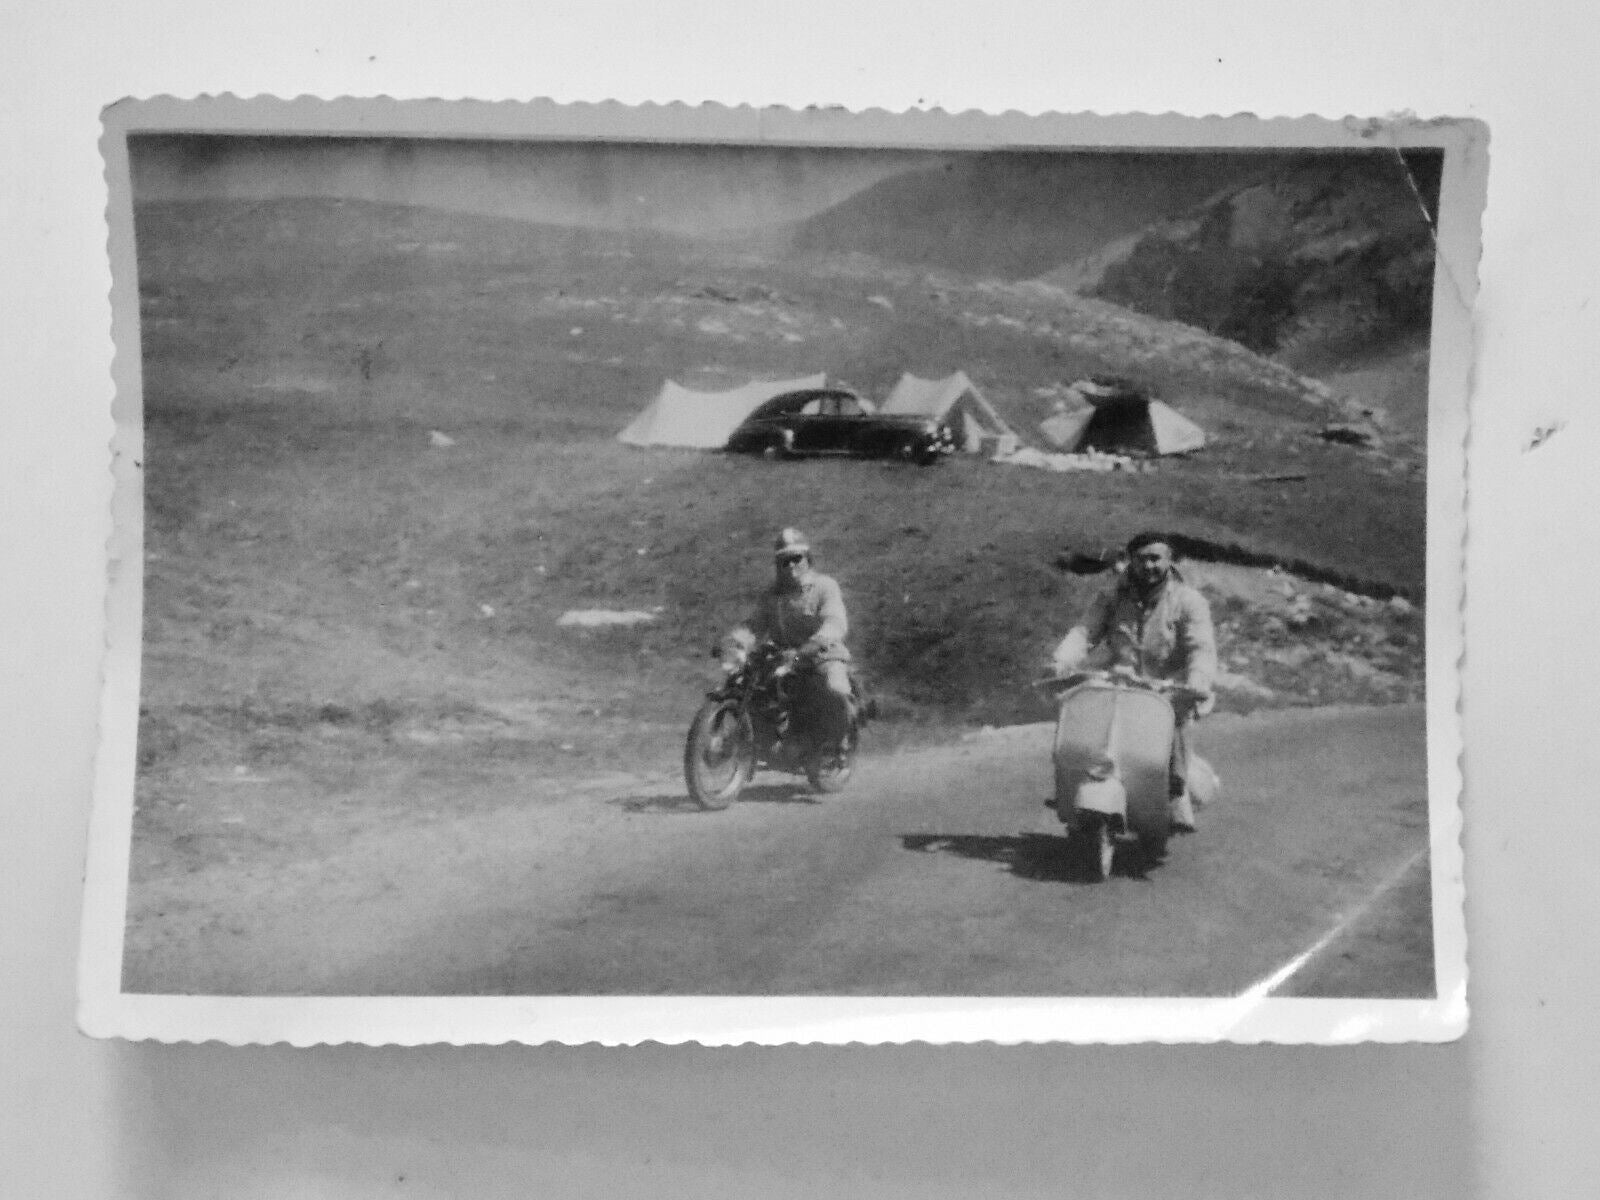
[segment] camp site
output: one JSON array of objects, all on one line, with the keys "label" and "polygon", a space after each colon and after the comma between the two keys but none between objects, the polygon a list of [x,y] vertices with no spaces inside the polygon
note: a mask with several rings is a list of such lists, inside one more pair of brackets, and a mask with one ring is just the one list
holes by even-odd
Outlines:
[{"label": "camp site", "polygon": [[[900,994],[1231,995],[1303,948],[1317,922],[1394,873],[1426,842],[1422,716],[1427,374],[1433,255],[1427,214],[1396,155],[955,152],[453,143],[386,151],[382,142],[170,136],[134,146],[145,441],[144,659],[124,981],[128,991],[249,994]],[[1203,723],[1230,797],[1153,880],[1094,893],[1032,856],[1053,716],[1028,683],[1111,574],[1079,571],[1147,528],[1184,537],[1181,571],[1210,601],[1220,660],[1217,712]],[[717,674],[707,650],[770,581],[773,533],[799,527],[850,604],[850,645],[878,700],[857,792],[822,802],[774,783],[717,815],[690,811],[679,772],[685,724]],[[890,460],[767,460],[718,452],[751,411],[784,391],[840,386],[887,414],[925,415],[950,428],[957,451],[927,471]],[[1353,955],[1304,978],[1319,995],[1432,995],[1426,857],[1374,913]],[[1070,960],[1037,953],[1057,914],[1130,900],[1136,953],[1087,940]],[[1322,435],[1352,421],[1374,432],[1357,443]]]},{"label": "camp site", "polygon": [[[1133,384],[1121,381],[1114,385],[1087,379],[1064,390],[1079,401],[1075,410],[1066,408],[1040,423],[1039,436],[1061,456],[1081,455],[1160,457],[1191,453],[1205,446],[1206,437],[1200,427]],[[700,392],[667,380],[655,398],[617,435],[620,442],[641,447],[725,448],[740,424],[776,399],[825,388],[825,374],[800,379],[755,381],[721,392]],[[995,462],[1010,462],[1028,443],[1010,427],[962,370],[942,379],[923,379],[905,372],[879,407],[863,400],[865,414],[928,418],[947,431],[954,447],[967,454],[987,454]]]}]

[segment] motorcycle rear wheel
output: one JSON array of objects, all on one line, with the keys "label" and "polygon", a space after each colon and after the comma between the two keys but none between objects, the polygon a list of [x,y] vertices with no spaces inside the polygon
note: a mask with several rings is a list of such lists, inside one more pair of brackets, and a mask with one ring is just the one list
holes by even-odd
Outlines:
[{"label": "motorcycle rear wheel", "polygon": [[853,773],[858,743],[858,735],[853,729],[842,752],[834,754],[814,753],[808,757],[806,765],[807,779],[814,789],[823,793],[839,793],[847,785]]},{"label": "motorcycle rear wheel", "polygon": [[686,740],[684,755],[684,777],[690,797],[705,810],[722,810],[734,803],[753,777],[756,764],[756,752],[753,731],[748,720],[732,702],[712,700],[703,705],[693,719]]}]

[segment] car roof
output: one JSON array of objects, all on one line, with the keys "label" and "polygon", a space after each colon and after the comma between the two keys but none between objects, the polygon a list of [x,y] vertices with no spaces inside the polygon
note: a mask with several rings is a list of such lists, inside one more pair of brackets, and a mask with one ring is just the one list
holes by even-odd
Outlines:
[{"label": "car roof", "polygon": [[862,397],[847,389],[829,388],[812,388],[783,393],[765,402],[752,412],[749,419],[767,418],[797,412],[814,400],[826,398],[844,398],[863,404]]}]

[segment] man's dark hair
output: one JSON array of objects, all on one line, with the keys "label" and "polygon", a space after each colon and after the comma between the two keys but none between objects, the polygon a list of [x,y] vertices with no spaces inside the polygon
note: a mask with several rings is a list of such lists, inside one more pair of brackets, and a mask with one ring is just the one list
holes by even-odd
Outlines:
[{"label": "man's dark hair", "polygon": [[1133,536],[1127,543],[1125,547],[1126,553],[1131,555],[1148,546],[1154,544],[1166,545],[1171,550],[1172,546],[1169,535],[1154,531],[1144,531]]}]

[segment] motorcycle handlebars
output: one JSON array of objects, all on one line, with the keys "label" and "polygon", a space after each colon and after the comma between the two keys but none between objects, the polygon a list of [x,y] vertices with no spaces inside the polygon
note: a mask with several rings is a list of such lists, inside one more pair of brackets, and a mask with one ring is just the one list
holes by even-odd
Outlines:
[{"label": "motorcycle handlebars", "polygon": [[787,674],[801,661],[800,651],[780,647],[770,640],[749,644],[731,644],[725,640],[712,648],[712,657],[720,658],[725,671],[739,670],[751,662],[763,663],[775,675]]}]

